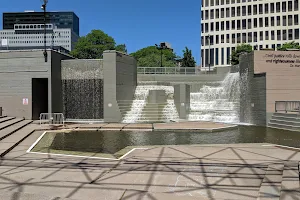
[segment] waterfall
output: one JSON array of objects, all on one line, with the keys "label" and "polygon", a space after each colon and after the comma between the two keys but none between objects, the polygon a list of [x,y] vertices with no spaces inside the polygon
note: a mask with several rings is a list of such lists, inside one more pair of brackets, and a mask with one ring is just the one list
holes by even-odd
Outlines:
[{"label": "waterfall", "polygon": [[178,120],[179,118],[174,102],[173,96],[174,96],[174,86],[156,85],[152,84],[154,83],[140,82],[138,86],[136,87],[134,99],[131,106],[130,110],[126,113],[122,121],[124,123],[135,123],[141,121],[148,121],[145,117],[145,113],[143,113],[143,110],[147,103],[147,99],[150,90],[164,90],[167,96],[167,101],[165,107],[164,106],[162,113],[163,111],[164,120],[162,121]]},{"label": "waterfall", "polygon": [[211,121],[220,122],[235,123],[239,122],[239,105],[240,93],[239,78],[239,73],[229,73],[222,82],[218,85],[204,85],[199,91],[195,93],[191,93],[190,97],[190,108],[189,121]]}]

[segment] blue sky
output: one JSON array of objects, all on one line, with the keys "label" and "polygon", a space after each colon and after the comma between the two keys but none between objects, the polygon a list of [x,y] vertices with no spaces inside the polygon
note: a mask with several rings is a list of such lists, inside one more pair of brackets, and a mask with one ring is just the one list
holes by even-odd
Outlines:
[{"label": "blue sky", "polygon": [[[115,39],[117,43],[125,43],[129,52],[130,53],[147,46],[153,45],[160,42],[165,41],[170,43],[178,55],[182,56],[182,51],[186,46],[191,49],[194,57],[199,65],[200,59],[200,0],[190,0],[186,1],[180,0],[85,0],[49,0],[48,7],[48,11],[73,11],[80,17],[80,36],[86,35],[93,29],[101,29]],[[14,0],[12,1],[2,1],[0,8],[1,17],[0,18],[0,25],[2,30],[2,12],[16,12],[28,10],[40,11],[41,4],[41,0]]]}]

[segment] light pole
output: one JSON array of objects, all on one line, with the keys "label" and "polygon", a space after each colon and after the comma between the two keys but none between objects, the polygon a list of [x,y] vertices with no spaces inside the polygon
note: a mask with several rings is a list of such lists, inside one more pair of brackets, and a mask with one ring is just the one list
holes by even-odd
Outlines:
[{"label": "light pole", "polygon": [[212,36],[208,35],[208,41],[209,47],[208,51],[209,49],[208,54],[208,61],[209,71],[210,73],[211,59],[211,51],[210,47],[211,43],[211,37]]},{"label": "light pole", "polygon": [[161,51],[161,67],[163,67],[162,60],[163,55],[162,50],[164,49],[162,45],[161,44],[159,45],[155,44],[155,45],[157,48],[157,49]]},{"label": "light pole", "polygon": [[44,12],[44,51],[43,53],[44,57],[46,63],[47,61],[47,57],[48,57],[47,53],[46,44],[46,8],[48,1],[49,0],[41,0],[43,4],[42,4],[41,8]]}]

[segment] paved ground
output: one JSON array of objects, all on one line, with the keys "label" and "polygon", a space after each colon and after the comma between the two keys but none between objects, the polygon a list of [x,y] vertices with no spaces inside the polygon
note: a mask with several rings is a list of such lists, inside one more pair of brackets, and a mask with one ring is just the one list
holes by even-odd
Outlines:
[{"label": "paved ground", "polygon": [[[300,157],[300,152],[267,144],[234,144],[154,147],[134,151],[121,160],[108,160],[35,154],[25,152],[43,132],[32,130],[42,128],[35,124],[26,125],[28,121],[17,119],[9,119],[2,122],[7,127],[0,130],[0,149],[2,153],[0,160],[0,200],[54,200],[65,199],[82,200],[86,199],[91,200],[101,199],[108,200],[165,200],[169,199],[174,200],[188,199],[192,200],[217,199],[243,200],[260,199],[274,199],[295,200],[300,199],[299,190],[299,173],[298,169]],[[74,125],[73,128],[87,128],[100,129],[104,126],[114,129],[125,129],[128,124],[98,124],[96,125]],[[199,123],[182,124],[178,126],[200,127]],[[149,128],[149,125],[137,126],[133,128]],[[6,129],[16,129],[11,134]],[[209,128],[212,124],[206,123],[205,128]],[[168,125],[162,124],[157,126],[161,128]]]}]

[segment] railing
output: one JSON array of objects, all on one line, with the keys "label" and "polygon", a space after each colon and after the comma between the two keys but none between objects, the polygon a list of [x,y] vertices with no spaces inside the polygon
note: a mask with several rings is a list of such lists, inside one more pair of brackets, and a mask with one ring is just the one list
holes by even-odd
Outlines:
[{"label": "railing", "polygon": [[64,125],[64,115],[61,113],[41,113],[40,116],[40,125],[44,124],[51,125]]},{"label": "railing", "polygon": [[300,109],[299,111],[300,105],[300,101],[275,101],[275,112],[281,112],[279,111],[283,112],[282,111],[286,113],[289,112],[296,112],[300,113]]},{"label": "railing", "polygon": [[215,74],[217,73],[216,70],[207,71],[203,71],[199,68],[193,67],[156,67],[138,67],[137,69],[137,73],[140,74],[179,74],[186,75],[205,74]]}]

